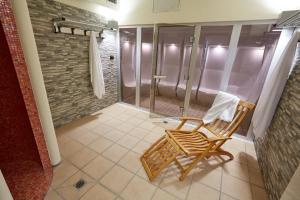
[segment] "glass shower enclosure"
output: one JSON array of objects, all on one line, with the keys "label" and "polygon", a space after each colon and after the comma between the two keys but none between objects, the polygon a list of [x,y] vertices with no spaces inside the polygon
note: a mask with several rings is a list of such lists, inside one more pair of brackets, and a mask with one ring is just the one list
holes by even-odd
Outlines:
[{"label": "glass shower enclosure", "polygon": [[171,116],[181,116],[184,111],[184,104],[187,88],[188,73],[189,73],[191,54],[195,28],[194,26],[186,26],[163,25],[155,27],[156,31],[157,39],[154,43],[155,48],[153,54],[152,88],[152,92],[150,100],[150,111],[160,114]]},{"label": "glass shower enclosure", "polygon": [[[202,118],[212,104],[218,92],[223,91],[233,94],[244,100],[255,103],[258,99],[265,79],[280,35],[279,31],[273,31],[272,24],[261,24],[251,25],[247,24],[221,25],[208,25],[202,26],[198,24],[188,25],[164,24],[157,24],[151,27],[138,27],[120,28],[120,47],[121,101],[144,108],[149,109],[151,113],[161,116],[177,117],[185,115],[198,117]],[[239,132],[245,135],[251,120],[251,115],[248,120]]]}]

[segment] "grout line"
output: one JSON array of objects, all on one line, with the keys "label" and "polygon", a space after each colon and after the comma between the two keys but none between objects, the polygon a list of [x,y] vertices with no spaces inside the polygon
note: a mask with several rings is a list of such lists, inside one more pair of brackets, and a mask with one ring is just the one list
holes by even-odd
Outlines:
[{"label": "grout line", "polygon": [[[188,190],[185,196],[185,199],[188,199],[189,194],[191,189],[191,187],[193,183],[193,177],[194,177],[192,174],[191,181],[191,182],[188,187]],[[192,172],[191,170],[190,172]],[[187,177],[186,176],[186,178],[187,178]]]},{"label": "grout line", "polygon": [[54,189],[51,190],[54,191],[61,199],[66,200],[59,192]]},{"label": "grout line", "polygon": [[221,200],[222,191],[223,187],[222,189],[223,178],[223,174],[224,172],[223,171],[223,167],[221,167],[221,179],[220,184],[220,188],[219,192],[220,190],[219,200]]}]

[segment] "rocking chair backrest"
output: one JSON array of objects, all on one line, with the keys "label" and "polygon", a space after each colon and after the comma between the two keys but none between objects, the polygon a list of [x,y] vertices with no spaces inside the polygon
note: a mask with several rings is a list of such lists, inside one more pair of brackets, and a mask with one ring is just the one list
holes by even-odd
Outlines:
[{"label": "rocking chair backrest", "polygon": [[243,101],[241,99],[237,107],[233,120],[230,122],[226,122],[219,119],[214,120],[213,122],[205,125],[203,126],[215,135],[218,136],[231,137],[231,136],[237,129],[240,125],[241,123],[244,119],[247,113],[253,109],[254,109],[255,106],[256,105],[249,102]]}]

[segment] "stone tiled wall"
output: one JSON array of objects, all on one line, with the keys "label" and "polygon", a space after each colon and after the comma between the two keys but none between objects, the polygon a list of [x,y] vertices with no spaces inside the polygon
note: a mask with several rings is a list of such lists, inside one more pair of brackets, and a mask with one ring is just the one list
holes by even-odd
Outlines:
[{"label": "stone tiled wall", "polygon": [[260,165],[270,199],[280,199],[291,178],[299,165],[300,161],[300,53],[300,45],[298,45],[298,53],[296,54],[297,60],[294,68],[288,80],[279,103],[271,124],[267,132],[266,136],[262,139],[255,141],[259,165]]},{"label": "stone tiled wall", "polygon": [[90,81],[88,48],[89,44],[89,36],[84,36],[58,33],[54,33],[52,19],[56,17],[64,17],[83,22],[92,23],[96,23],[100,21],[100,16],[96,14],[51,0],[27,0],[34,33],[43,74],[53,120],[55,127],[57,127],[106,107],[118,101],[118,77],[117,64],[116,60],[110,60],[108,56],[112,55],[116,58],[117,49],[116,42],[116,32],[107,30],[103,33],[104,39],[98,39],[105,81],[106,96],[99,101],[94,95]]}]

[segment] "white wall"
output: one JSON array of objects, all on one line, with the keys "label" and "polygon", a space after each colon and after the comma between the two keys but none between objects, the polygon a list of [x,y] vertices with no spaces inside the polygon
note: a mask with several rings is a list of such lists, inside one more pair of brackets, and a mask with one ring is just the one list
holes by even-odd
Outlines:
[{"label": "white wall", "polygon": [[[120,8],[119,12],[113,11],[109,14],[111,18],[118,18],[120,25],[152,24],[155,23],[178,23],[201,22],[230,21],[266,20],[278,18],[278,15],[284,10],[295,10],[300,9],[300,0],[181,0],[180,11],[176,12],[156,13],[152,13],[153,0],[120,0]],[[95,12],[100,14],[107,15],[105,9],[101,9],[98,5],[104,5],[101,0],[57,0],[57,1]]]}]

